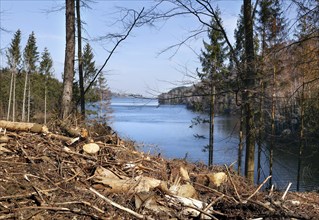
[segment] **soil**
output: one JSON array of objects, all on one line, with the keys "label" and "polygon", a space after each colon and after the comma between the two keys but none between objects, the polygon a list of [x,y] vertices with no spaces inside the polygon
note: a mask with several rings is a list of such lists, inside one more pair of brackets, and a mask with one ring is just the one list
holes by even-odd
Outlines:
[{"label": "soil", "polygon": [[[281,219],[319,219],[319,194],[315,192],[287,192],[283,199],[284,192],[264,191],[250,184],[230,167],[209,167],[199,163],[195,164],[182,160],[168,160],[159,156],[152,156],[136,150],[133,143],[122,141],[108,126],[96,125],[89,128],[89,138],[83,138],[71,143],[52,137],[47,134],[15,131],[1,131],[0,139],[0,219],[155,219]],[[175,196],[163,187],[154,187],[138,193],[132,189],[121,192],[112,192],[110,186],[94,180],[95,171],[101,167],[110,171],[121,179],[133,180],[137,177],[149,177],[155,180],[159,180],[169,187],[177,183],[181,185],[191,185],[197,191],[192,198],[205,204],[203,208],[192,208],[198,211],[198,216],[184,212],[193,205],[187,205],[171,200]],[[223,172],[227,174],[227,179],[219,186],[210,181],[209,174]],[[99,145],[100,149],[97,154],[88,154],[83,151],[83,145],[89,142],[93,142]],[[137,207],[136,197],[144,194],[148,196],[150,202],[145,201]],[[181,167],[187,171],[190,178],[181,178]],[[55,131],[60,135],[67,136],[67,134],[57,128],[50,128],[50,131]]]}]

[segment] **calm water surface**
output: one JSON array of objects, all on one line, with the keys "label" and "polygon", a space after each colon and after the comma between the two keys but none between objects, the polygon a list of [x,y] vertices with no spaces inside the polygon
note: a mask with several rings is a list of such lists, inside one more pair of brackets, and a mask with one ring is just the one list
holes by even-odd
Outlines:
[{"label": "calm water surface", "polygon": [[[209,129],[208,125],[202,124],[190,128],[191,122],[198,114],[188,110],[182,105],[163,105],[159,106],[157,100],[151,100],[132,98],[113,98],[111,104],[113,111],[112,126],[122,137],[132,139],[142,147],[141,150],[153,153],[161,153],[162,156],[169,158],[186,158],[190,161],[195,162],[199,161],[207,163],[208,153],[203,151],[204,147],[208,145],[208,133]],[[238,137],[238,119],[235,117],[217,116],[215,120],[214,139],[214,164],[230,164],[237,161]],[[273,183],[280,189],[284,189],[289,182],[293,182],[292,189],[296,189],[297,165],[297,147],[292,146],[293,150],[285,148],[275,150],[274,157]],[[301,185],[301,190],[310,190],[319,189],[319,153],[315,152],[307,156],[302,168],[303,173]],[[268,176],[268,153],[267,146],[264,146],[262,154],[262,180]],[[206,137],[205,139],[194,138],[196,134]]]}]

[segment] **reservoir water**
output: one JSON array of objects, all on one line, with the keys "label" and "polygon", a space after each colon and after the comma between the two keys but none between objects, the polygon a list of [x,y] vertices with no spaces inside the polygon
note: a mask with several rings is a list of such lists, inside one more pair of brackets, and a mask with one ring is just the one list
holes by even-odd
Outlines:
[{"label": "reservoir water", "polygon": [[[208,157],[208,152],[202,151],[208,143],[208,134],[209,128],[207,124],[201,124],[190,127],[194,118],[198,117],[198,114],[188,110],[184,105],[158,105],[157,100],[152,99],[130,98],[113,98],[111,102],[111,107],[113,111],[111,120],[113,129],[117,131],[120,136],[134,141],[139,145],[141,150],[155,154],[160,154],[164,157],[172,159],[175,158],[185,158],[189,161],[207,163]],[[238,145],[238,118],[234,117],[219,116],[215,117],[214,142],[214,154],[213,163],[216,165],[229,165],[237,161]],[[292,182],[292,190],[296,189],[298,150],[297,146],[286,146],[274,151],[273,183],[280,190],[285,189],[289,182]],[[319,190],[319,152],[312,150],[311,153],[306,151],[302,166],[302,176],[300,186],[301,190]],[[261,162],[261,182],[269,175],[268,162],[268,150],[267,146],[263,146]],[[203,138],[194,137],[199,136]],[[205,115],[200,116],[205,117]]]}]

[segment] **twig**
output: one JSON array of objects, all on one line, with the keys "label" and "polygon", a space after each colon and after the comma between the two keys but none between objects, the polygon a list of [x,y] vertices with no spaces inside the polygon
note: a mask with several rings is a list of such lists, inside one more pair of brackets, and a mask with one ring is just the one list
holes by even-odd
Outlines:
[{"label": "twig", "polygon": [[292,184],[291,182],[290,182],[287,187],[281,199],[284,200],[286,195],[290,188]]},{"label": "twig", "polygon": [[78,172],[73,176],[65,180],[63,180],[59,182],[55,183],[58,185],[62,183],[65,183],[70,181],[78,176],[81,172],[80,170],[79,172]]},{"label": "twig", "polygon": [[33,209],[46,210],[57,211],[61,211],[75,213],[82,215],[90,216],[92,219],[92,217],[96,219],[102,219],[97,216],[98,215],[87,213],[79,209],[72,209],[64,207],[46,206],[27,206],[29,207],[24,207],[16,208],[9,211],[14,212],[24,210],[29,210]]},{"label": "twig", "polygon": [[[134,210],[129,209],[118,204],[107,198],[98,192],[94,189],[90,187],[89,190],[96,194],[97,196],[101,198],[105,201],[117,208],[127,212],[131,214],[137,218],[140,219],[145,219],[145,216],[133,211]],[[148,217],[148,219],[152,219],[150,218]]]},{"label": "twig", "polygon": [[259,185],[259,187],[255,190],[253,194],[250,195],[252,196],[250,196],[246,199],[247,200],[243,202],[245,203],[251,199],[261,188],[272,176],[268,176],[263,182],[263,183]]},{"label": "twig", "polygon": [[[222,195],[218,197],[218,198],[213,201],[207,206],[205,208],[203,211],[206,212],[215,204],[217,203],[215,202],[217,202],[223,198],[224,198],[225,195]],[[215,209],[214,212],[216,212]]]},{"label": "twig", "polygon": [[[38,193],[36,192],[30,192],[32,193],[21,194],[6,196],[0,197],[0,201],[11,199],[19,199],[29,197],[33,195],[35,195]],[[39,190],[39,192],[50,192],[58,190],[58,188],[54,188],[54,189],[43,190]]]},{"label": "twig", "polygon": [[273,193],[274,187],[274,185],[272,185],[268,196],[271,197]]},{"label": "twig", "polygon": [[203,214],[215,220],[217,220],[219,219],[210,214],[205,211],[193,206],[184,205],[184,207],[193,209],[201,213],[202,214]]},{"label": "twig", "polygon": [[204,211],[206,211],[212,207],[217,201],[224,197],[224,195],[223,195],[219,197],[208,205],[208,206],[205,207]]},{"label": "twig", "polygon": [[57,205],[73,204],[84,204],[90,207],[103,214],[105,214],[105,212],[99,208],[86,201],[82,200],[80,201],[74,201],[59,203],[54,203]]},{"label": "twig", "polygon": [[23,148],[22,145],[20,148],[23,153],[24,155],[25,153],[25,156],[32,164],[36,164],[35,163]]},{"label": "twig", "polygon": [[88,159],[95,161],[97,161],[97,159],[93,157],[78,153],[73,151],[69,148],[67,147],[63,147],[63,152],[65,152],[69,154],[75,155]]},{"label": "twig", "polygon": [[261,206],[271,212],[274,212],[276,210],[271,207],[259,201],[251,200],[249,201],[251,202]]},{"label": "twig", "polygon": [[240,202],[242,202],[242,201],[239,195],[236,187],[229,172],[227,165],[225,163],[225,166],[228,176],[230,179],[230,181],[235,191],[237,197]]},{"label": "twig", "polygon": [[195,182],[192,184],[196,185],[201,186],[199,187],[205,188],[205,189],[218,194],[218,195],[222,196],[222,195],[227,198],[230,199],[236,203],[238,203],[238,202],[234,197],[226,195],[214,189],[199,183]]}]

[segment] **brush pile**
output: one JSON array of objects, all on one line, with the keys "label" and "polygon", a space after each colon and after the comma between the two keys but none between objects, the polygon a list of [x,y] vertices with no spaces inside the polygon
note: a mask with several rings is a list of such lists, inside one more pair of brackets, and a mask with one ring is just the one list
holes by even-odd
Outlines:
[{"label": "brush pile", "polygon": [[25,124],[0,121],[0,219],[156,219],[316,219],[319,215],[319,195],[315,193],[303,193],[262,191],[260,187],[268,181],[257,187],[250,185],[229,166],[208,168],[203,164],[197,164],[189,163],[183,160],[167,160],[158,156],[153,156],[135,150],[132,143],[123,141],[108,126],[95,124],[86,129],[73,128],[62,123],[50,127],[50,131],[41,125],[33,124],[26,128]]}]

